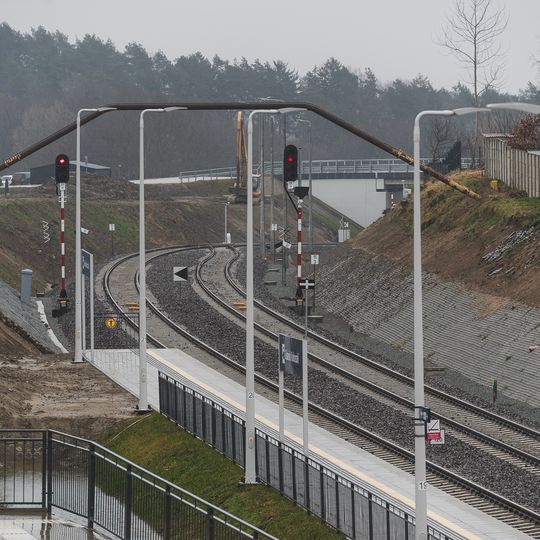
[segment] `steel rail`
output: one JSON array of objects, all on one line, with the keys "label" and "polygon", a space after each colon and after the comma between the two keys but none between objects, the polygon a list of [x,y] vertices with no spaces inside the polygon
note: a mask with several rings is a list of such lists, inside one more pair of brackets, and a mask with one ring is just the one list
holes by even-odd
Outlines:
[{"label": "steel rail", "polygon": [[[484,417],[526,435],[540,442],[540,431],[488,410],[429,385],[425,385],[426,393]],[[413,386],[414,380],[410,377],[348,349],[337,343],[309,329],[308,336],[322,344],[355,360],[409,385]],[[255,299],[255,303],[258,308],[299,332],[304,332],[303,326]],[[228,248],[234,250],[236,254],[235,258],[230,259],[225,269],[225,276],[230,285],[241,295],[245,297],[245,292],[238,284],[230,274],[230,267],[241,254],[236,248],[228,246]]]},{"label": "steel rail", "polygon": [[[478,496],[496,506],[494,512],[503,509],[511,514],[504,522],[508,522],[516,529],[529,529],[531,525],[540,526],[540,515],[533,510],[508,499],[430,461],[426,462],[428,470]],[[310,401],[309,410],[333,423],[370,440],[376,444],[408,460],[410,464],[414,462],[414,453],[409,451],[398,445],[389,441]],[[245,375],[245,367],[207,344],[203,341],[178,325],[158,309],[151,300],[147,299],[150,309],[154,314],[171,328],[197,346],[209,353],[222,362]],[[214,256],[214,247],[210,245],[204,246],[200,245],[178,249],[210,249],[210,253],[198,263],[196,274],[196,280],[200,278],[201,265]],[[262,375],[255,373],[256,382],[277,393],[278,385]],[[285,388],[285,397],[297,405],[302,404],[302,398]],[[108,285],[104,291],[121,315],[125,314],[113,297]],[[137,253],[122,258],[114,265],[114,269],[130,258],[137,257]],[[148,334],[147,338],[161,348],[166,348],[166,346]],[[529,522],[520,524],[515,523],[516,516]],[[104,279],[112,273],[110,268],[105,274]],[[161,253],[148,261],[167,254]],[[134,327],[138,326],[133,321],[129,321]],[[134,280],[137,285],[136,274]]]},{"label": "steel rail", "polygon": [[[439,413],[433,411],[432,416],[439,419],[449,426],[491,446],[496,449],[501,450],[514,457],[518,457],[524,461],[540,469],[540,458],[529,453],[474,429]],[[410,400],[378,385],[362,377],[348,371],[333,363],[328,361],[313,353],[308,353],[308,358],[315,363],[341,376],[349,381],[370,389],[376,393],[414,410],[414,403]],[[245,320],[245,316],[226,302],[206,286],[203,280],[198,283],[204,291],[209,296],[224,309],[239,319]],[[259,331],[277,342],[279,336],[259,323],[255,322],[255,328]],[[230,265],[238,257],[230,258],[225,268],[225,276],[231,287],[234,281],[230,275]],[[275,316],[275,312],[269,308],[271,316]],[[341,352],[341,348],[335,349],[337,352]]]}]

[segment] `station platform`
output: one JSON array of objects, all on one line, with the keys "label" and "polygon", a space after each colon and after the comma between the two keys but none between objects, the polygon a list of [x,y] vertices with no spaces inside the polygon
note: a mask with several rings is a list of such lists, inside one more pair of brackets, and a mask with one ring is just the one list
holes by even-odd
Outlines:
[{"label": "station platform", "polygon": [[[310,457],[337,471],[345,477],[352,478],[356,483],[401,508],[406,507],[414,516],[414,478],[409,474],[319,427],[309,423],[309,441]],[[152,409],[159,410],[158,370],[215,401],[241,418],[245,418],[245,387],[177,349],[148,349],[148,400]],[[440,490],[430,485],[428,493],[429,517],[430,524],[453,537],[474,540],[523,540],[532,538],[493,518]],[[126,350],[122,351],[95,350],[93,364],[132,394],[138,395],[138,352]],[[256,401],[256,415],[257,427],[274,437],[278,437],[278,405],[257,394]],[[285,410],[285,428],[286,442],[298,448],[302,448],[302,418]]]}]

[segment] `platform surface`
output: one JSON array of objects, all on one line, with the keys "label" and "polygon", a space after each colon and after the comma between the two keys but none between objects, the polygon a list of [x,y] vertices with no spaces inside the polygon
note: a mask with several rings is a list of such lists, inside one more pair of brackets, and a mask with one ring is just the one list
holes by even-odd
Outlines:
[{"label": "platform surface", "polygon": [[[390,502],[395,501],[401,506],[406,505],[414,515],[414,478],[407,473],[317,426],[309,423],[309,440],[310,456],[355,479],[357,483],[375,493],[380,492],[382,497]],[[245,387],[177,349],[148,349],[148,402],[155,410],[159,410],[158,370],[163,372],[221,404],[239,416],[244,417]],[[429,522],[437,528],[443,527],[464,538],[475,540],[525,540],[531,537],[516,530],[434,487],[428,487]],[[119,351],[96,350],[94,354],[94,365],[134,395],[138,396],[138,353],[129,350]],[[277,437],[278,429],[278,405],[257,394],[256,401],[256,412],[257,424],[260,429]],[[302,418],[285,410],[285,434],[287,439],[300,449],[302,444]]]}]

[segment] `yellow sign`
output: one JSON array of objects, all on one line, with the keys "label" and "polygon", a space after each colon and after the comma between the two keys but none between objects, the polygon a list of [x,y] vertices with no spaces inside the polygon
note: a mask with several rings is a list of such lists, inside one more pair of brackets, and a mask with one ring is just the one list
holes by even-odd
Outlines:
[{"label": "yellow sign", "polygon": [[112,317],[109,317],[105,319],[105,324],[106,328],[111,329],[115,329],[117,326],[117,319]]}]

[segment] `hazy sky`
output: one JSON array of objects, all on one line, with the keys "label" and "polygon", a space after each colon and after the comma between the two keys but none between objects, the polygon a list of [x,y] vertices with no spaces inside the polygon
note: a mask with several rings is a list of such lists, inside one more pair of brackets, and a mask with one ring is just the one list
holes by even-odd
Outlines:
[{"label": "hazy sky", "polygon": [[[464,75],[456,61],[433,42],[456,0],[164,0],[0,0],[0,18],[17,30],[26,31],[41,25],[50,30],[60,30],[72,40],[91,32],[102,38],[110,38],[120,50],[129,42],[136,41],[152,52],[162,50],[170,59],[197,51],[211,57],[215,54],[230,60],[244,56],[250,61],[256,58],[263,60],[282,59],[303,74],[332,55],[352,69],[371,67],[380,80],[387,81],[398,77],[411,79],[419,72],[429,77],[436,86],[452,87]],[[535,56],[540,58],[540,0],[493,0],[495,4],[505,5],[509,16],[508,27],[503,37],[506,65],[502,90],[513,91],[523,88],[529,80],[538,83],[540,79],[540,72],[533,64]]]}]

